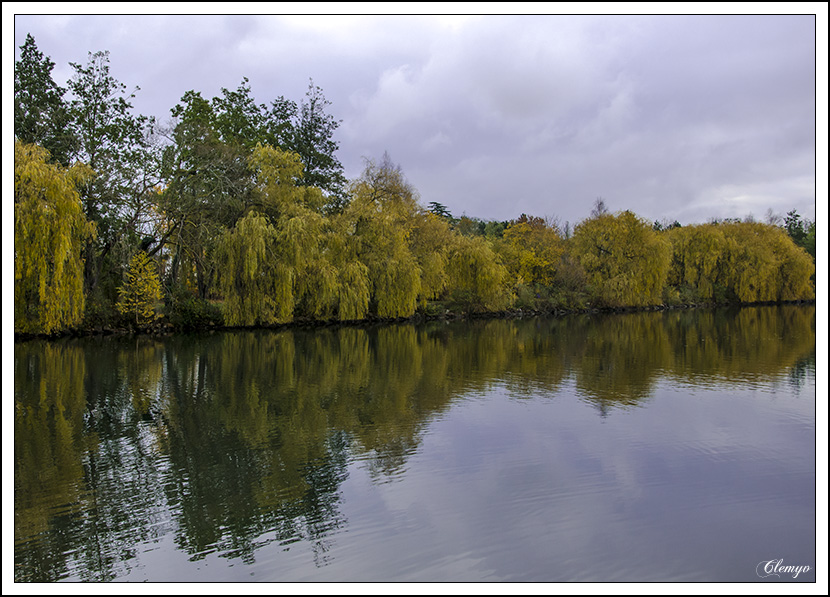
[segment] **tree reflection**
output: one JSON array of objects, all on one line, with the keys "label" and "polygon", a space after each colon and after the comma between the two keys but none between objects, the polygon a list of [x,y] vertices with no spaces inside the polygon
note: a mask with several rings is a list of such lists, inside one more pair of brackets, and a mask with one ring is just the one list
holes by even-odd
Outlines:
[{"label": "tree reflection", "polygon": [[559,393],[572,382],[579,398],[595,406],[603,416],[645,403],[659,379],[701,384],[714,377],[738,382],[779,377],[799,381],[815,358],[815,307],[789,307],[582,316],[352,328],[242,332],[180,336],[165,340],[134,338],[22,343],[15,346],[15,579],[28,581],[70,578],[106,580],[125,576],[134,564],[139,546],[172,534],[179,549],[198,560],[211,553],[252,563],[262,544],[305,545],[317,566],[328,562],[339,531],[349,524],[340,508],[342,486],[355,459],[377,481],[395,480],[420,445],[429,424],[459,397],[504,386],[514,400]]}]

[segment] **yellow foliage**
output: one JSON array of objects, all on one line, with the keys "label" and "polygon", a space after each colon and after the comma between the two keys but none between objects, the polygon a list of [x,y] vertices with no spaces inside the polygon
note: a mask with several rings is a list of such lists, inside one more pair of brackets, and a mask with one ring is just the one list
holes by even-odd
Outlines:
[{"label": "yellow foliage", "polygon": [[668,283],[675,285],[686,284],[696,289],[702,299],[712,299],[714,287],[720,287],[742,302],[808,299],[815,298],[811,277],[815,270],[814,263],[806,251],[794,244],[790,237],[780,227],[754,222],[726,222],[678,228],[668,231],[674,254]]},{"label": "yellow foliage", "polygon": [[352,200],[339,219],[340,230],[344,236],[342,260],[346,263],[356,260],[365,266],[371,290],[371,300],[376,306],[378,315],[382,317],[407,317],[414,314],[422,286],[420,265],[412,250],[411,243],[418,211],[412,190],[397,169],[388,165],[376,166],[371,161],[361,179],[352,185]]},{"label": "yellow foliage", "polygon": [[564,242],[554,227],[546,226],[543,222],[530,224],[527,220],[511,224],[505,231],[500,253],[504,258],[506,266],[514,278],[532,286],[537,285],[549,287],[554,284],[557,268],[564,253]]},{"label": "yellow foliage", "polygon": [[34,333],[51,333],[80,323],[84,313],[83,264],[81,249],[83,242],[94,235],[95,228],[84,216],[77,186],[90,176],[92,170],[80,164],[68,169],[47,162],[48,152],[40,147],[15,141],[14,197],[15,215],[15,235],[14,239],[15,259],[14,275],[15,279],[15,331]]},{"label": "yellow foliage", "polygon": [[616,215],[603,213],[582,222],[576,227],[573,239],[574,254],[580,261],[597,298],[603,303],[610,306],[641,306],[659,303],[670,265],[671,251],[669,243],[651,228],[649,224],[628,210]]},{"label": "yellow foliage", "polygon": [[132,258],[124,282],[119,290],[119,299],[117,306],[120,313],[134,315],[135,323],[141,325],[149,323],[153,320],[155,311],[155,303],[161,299],[161,284],[156,270],[153,263],[144,251],[139,251]]},{"label": "yellow foliage", "polygon": [[498,310],[506,307],[512,298],[508,290],[509,274],[487,240],[481,237],[458,236],[450,254],[447,270],[449,281],[449,291],[454,300],[465,303],[473,310]]}]

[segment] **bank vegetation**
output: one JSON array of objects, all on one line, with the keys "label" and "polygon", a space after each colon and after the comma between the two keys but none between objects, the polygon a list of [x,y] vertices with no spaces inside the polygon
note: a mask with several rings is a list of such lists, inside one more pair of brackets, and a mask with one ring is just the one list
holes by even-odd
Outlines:
[{"label": "bank vegetation", "polygon": [[359,179],[346,181],[333,137],[339,122],[326,112],[329,103],[313,81],[300,104],[280,96],[268,105],[255,103],[247,81],[210,99],[190,90],[171,111],[174,120],[162,127],[148,117],[134,115],[126,87],[110,75],[107,52],[91,54],[87,65],[72,64],[75,73],[65,90],[51,79],[52,62],[38,51],[30,35],[15,66],[15,334],[55,335],[69,331],[113,329],[181,329],[223,326],[238,327],[515,312],[564,312],[591,309],[648,308],[699,304],[801,301],[815,298],[815,225],[791,211],[783,224],[731,220],[689,225],[649,222],[629,210],[611,213],[599,199],[590,215],[572,228],[553,219],[523,214],[503,223],[454,216],[437,201],[422,206],[417,191],[389,156],[367,161]]}]

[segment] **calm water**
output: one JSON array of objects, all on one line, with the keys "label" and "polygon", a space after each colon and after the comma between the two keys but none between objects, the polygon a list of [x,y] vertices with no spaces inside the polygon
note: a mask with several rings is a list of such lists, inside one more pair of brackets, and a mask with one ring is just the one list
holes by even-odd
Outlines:
[{"label": "calm water", "polygon": [[811,566],[795,580],[816,581],[816,440],[815,307],[788,306],[499,321],[485,321],[306,331],[233,332],[165,338],[102,338],[14,345],[15,579],[21,581],[706,581],[793,582],[792,573],[759,578],[759,563],[781,560],[783,566]]}]

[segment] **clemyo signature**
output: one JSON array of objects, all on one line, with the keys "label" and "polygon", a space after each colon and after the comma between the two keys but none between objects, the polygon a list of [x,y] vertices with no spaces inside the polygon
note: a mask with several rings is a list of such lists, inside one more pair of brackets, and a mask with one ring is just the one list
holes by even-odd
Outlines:
[{"label": "clemyo signature", "polygon": [[791,574],[793,578],[797,578],[799,574],[809,572],[812,568],[806,565],[802,566],[784,565],[782,559],[777,560],[763,561],[756,566],[756,573],[762,578],[773,576],[780,577],[781,574]]}]

